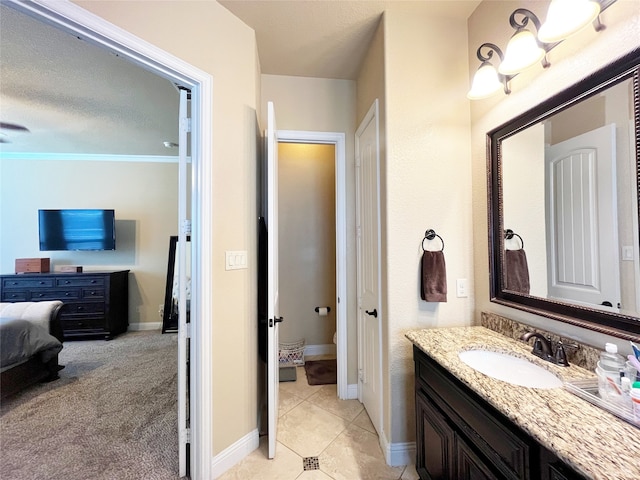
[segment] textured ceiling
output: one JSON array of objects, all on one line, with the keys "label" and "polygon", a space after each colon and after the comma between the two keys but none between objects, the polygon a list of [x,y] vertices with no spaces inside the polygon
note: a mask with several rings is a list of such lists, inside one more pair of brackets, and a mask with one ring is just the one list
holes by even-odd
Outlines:
[{"label": "textured ceiling", "polygon": [[145,155],[175,155],[177,151],[165,148],[162,141],[177,142],[178,107],[179,97],[178,91],[170,82],[100,48],[6,6],[0,6],[0,121],[24,126],[30,129],[28,133],[0,129],[0,134],[6,143],[0,143],[0,152],[37,152]]},{"label": "textured ceiling", "polygon": [[[0,152],[28,152],[172,155],[177,153],[162,146],[164,141],[177,142],[178,92],[170,82],[106,51],[12,9],[0,2],[0,122],[23,125],[29,129],[29,133],[0,128]],[[354,80],[383,12],[390,9],[420,9],[439,16],[467,18],[481,1],[445,0],[388,1],[366,0],[221,0],[221,4],[255,30],[262,73],[271,74]]]}]

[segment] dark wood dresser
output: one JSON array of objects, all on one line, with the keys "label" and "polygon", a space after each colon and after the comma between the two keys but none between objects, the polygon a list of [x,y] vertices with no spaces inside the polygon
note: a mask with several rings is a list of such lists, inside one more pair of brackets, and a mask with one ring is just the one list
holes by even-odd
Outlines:
[{"label": "dark wood dresser", "polygon": [[78,338],[99,338],[112,339],[115,335],[125,332],[128,327],[128,270],[121,271],[93,271],[81,273],[32,273],[5,275],[0,275],[0,301],[5,302],[60,300],[64,303],[61,312],[61,318],[65,339]]}]

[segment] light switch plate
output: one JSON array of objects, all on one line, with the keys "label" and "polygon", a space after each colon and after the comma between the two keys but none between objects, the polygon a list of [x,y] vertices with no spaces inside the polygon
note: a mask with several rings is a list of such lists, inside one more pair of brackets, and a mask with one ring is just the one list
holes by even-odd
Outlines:
[{"label": "light switch plate", "polygon": [[225,270],[247,269],[247,251],[226,251],[225,254],[226,259],[225,266]]},{"label": "light switch plate", "polygon": [[466,279],[457,279],[456,282],[456,296],[460,298],[463,298],[468,297],[468,280]]}]

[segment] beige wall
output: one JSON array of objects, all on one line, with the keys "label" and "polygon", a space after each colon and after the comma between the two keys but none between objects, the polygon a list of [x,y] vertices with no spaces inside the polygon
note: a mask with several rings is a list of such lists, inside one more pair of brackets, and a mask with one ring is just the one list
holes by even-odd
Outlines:
[{"label": "beige wall", "polygon": [[[82,265],[85,271],[131,269],[129,292],[129,323],[161,322],[158,309],[164,302],[169,236],[177,234],[177,164],[145,162],[65,161],[49,160],[44,155],[42,160],[2,160],[0,167],[0,271],[7,273],[14,272],[14,258],[51,257],[51,270],[60,265]],[[72,251],[39,252],[38,240],[38,209],[54,209],[59,208],[100,208],[115,209],[116,223],[116,251]]]},{"label": "beige wall", "polygon": [[[347,232],[353,232],[355,228],[355,181],[354,150],[356,94],[355,81],[273,75],[261,75],[261,96],[263,116],[266,114],[266,102],[274,101],[277,129],[284,130],[334,132],[346,133],[346,216]],[[347,235],[347,297],[348,373],[347,378],[348,384],[357,384],[356,304],[356,265],[355,261],[356,253],[355,236]],[[262,125],[267,125],[263,118]]]},{"label": "beige wall", "polygon": [[[387,438],[393,443],[412,441],[415,433],[412,348],[403,333],[411,329],[463,325],[468,325],[472,320],[473,296],[457,298],[455,292],[456,279],[467,279],[473,292],[473,278],[470,151],[469,146],[469,114],[466,96],[468,74],[466,25],[465,21],[430,17],[426,13],[407,9],[401,12],[386,12],[385,19],[386,130],[387,159],[384,172],[386,188],[384,228],[386,232],[386,308],[388,343],[388,361],[383,367],[384,375],[388,376],[390,406],[385,406]],[[422,239],[428,228],[434,229],[444,240],[447,271],[448,301],[444,303],[428,303],[421,300],[419,294],[419,269]]]},{"label": "beige wall", "polygon": [[510,240],[505,240],[505,244],[508,249],[520,249],[523,242],[528,262],[531,295],[547,297],[547,251],[545,225],[545,195],[544,161],[545,127],[541,124],[530,128],[506,139],[502,142],[503,168],[503,179],[504,229],[511,229],[523,239],[521,240],[516,237]]},{"label": "beige wall", "polygon": [[[213,456],[257,428],[257,350],[256,221],[257,217],[256,182],[257,159],[256,144],[257,58],[254,32],[216,2],[183,1],[179,2],[147,1],[143,2],[77,1],[81,6],[168,52],[212,75],[214,79],[213,101],[214,105],[213,130],[202,134],[213,136],[213,159],[204,159],[212,162],[213,180],[213,284],[203,293],[212,296],[213,318],[202,320],[213,324],[213,372],[215,387],[213,391]],[[225,271],[225,250],[247,250],[249,269]]]},{"label": "beige wall", "polygon": [[[359,72],[357,80],[357,122],[359,126],[376,99],[378,103],[379,152],[380,172],[385,171],[387,163],[386,80],[385,39],[385,24],[386,14],[383,14]],[[381,290],[386,292],[387,286],[387,278],[382,274],[385,270],[387,265],[386,246],[387,233],[383,226],[386,221],[387,212],[386,205],[386,177],[381,174],[380,183],[380,191],[381,243],[380,248],[382,253],[381,264]],[[384,314],[387,303],[386,296],[383,295],[380,301],[381,309],[380,320],[382,324],[382,344],[381,361],[384,366],[389,366],[389,355],[388,316]],[[384,432],[389,432],[391,406],[390,383],[390,375],[382,374],[382,396],[383,426]]]},{"label": "beige wall", "polygon": [[[604,336],[589,331],[489,302],[489,279],[487,248],[486,163],[485,140],[487,132],[568,87],[580,79],[604,66],[616,57],[640,46],[640,36],[638,32],[640,13],[637,0],[620,0],[602,13],[601,19],[607,28],[598,33],[589,27],[556,47],[549,54],[550,68],[543,70],[541,66],[535,66],[516,77],[511,84],[512,92],[508,97],[501,94],[485,100],[471,102],[472,135],[471,139],[473,178],[473,214],[475,290],[475,314],[478,319],[482,311],[491,311],[536,326],[560,333],[600,347],[605,343]],[[504,47],[513,31],[508,22],[508,17],[515,8],[528,8],[538,15],[544,18],[549,1],[512,1],[506,2],[484,1],[469,18],[469,80],[480,64],[474,53],[480,44],[488,41]],[[614,341],[623,347],[622,343],[615,339],[606,339]]]},{"label": "beige wall", "polygon": [[[333,345],[333,336],[336,330],[336,234],[335,195],[335,147],[331,145],[315,145],[292,143],[280,143],[278,152],[279,234],[279,279],[280,311],[286,317],[280,328],[280,341],[294,342],[305,338],[306,345]],[[314,309],[328,306],[331,310],[327,316],[319,316]]]}]

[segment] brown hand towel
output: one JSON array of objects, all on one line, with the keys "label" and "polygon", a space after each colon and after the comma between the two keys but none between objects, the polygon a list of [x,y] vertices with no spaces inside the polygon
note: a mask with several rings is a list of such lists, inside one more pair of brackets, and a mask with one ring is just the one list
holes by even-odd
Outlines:
[{"label": "brown hand towel", "polygon": [[422,256],[421,269],[421,298],[428,302],[447,302],[447,297],[446,268],[444,255],[442,251],[424,251]]},{"label": "brown hand towel", "polygon": [[527,260],[525,252],[522,248],[517,250],[505,250],[505,289],[508,290],[520,293],[529,294],[530,288],[530,284]]}]

